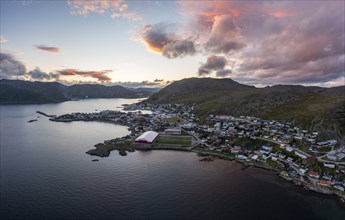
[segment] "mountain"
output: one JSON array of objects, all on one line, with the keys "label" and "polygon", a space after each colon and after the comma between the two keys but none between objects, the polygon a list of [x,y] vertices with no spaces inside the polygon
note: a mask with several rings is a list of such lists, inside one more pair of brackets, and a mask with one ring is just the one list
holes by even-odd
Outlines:
[{"label": "mountain", "polygon": [[336,138],[345,142],[344,138],[345,130],[345,86],[329,88],[315,87],[307,87],[299,85],[278,85],[261,88],[257,88],[241,84],[230,79],[194,78],[187,78],[173,83],[153,95],[144,102],[157,103],[173,103],[196,104],[196,109],[197,113],[203,121],[209,114],[229,114],[235,116],[246,115],[258,117],[265,119],[273,119],[287,121],[291,121],[304,128],[319,130],[328,137]]},{"label": "mountain", "polygon": [[93,84],[81,84],[68,86],[55,82],[35,82],[19,80],[0,80],[0,104],[16,104],[20,103],[24,104],[35,103],[48,103],[61,102],[74,99],[95,98],[137,98],[146,97],[152,94],[153,90],[137,91],[128,89],[121,86],[108,86]]},{"label": "mountain", "polygon": [[143,87],[135,88],[131,88],[129,87],[128,89],[137,93],[138,94],[139,94],[144,97],[148,97],[153,94],[157,92],[163,88],[147,88]]},{"label": "mountain", "polygon": [[67,101],[68,99],[64,96],[63,91],[64,87],[62,84],[54,82],[49,82],[45,83],[41,82],[30,82],[18,80],[0,80],[0,103],[4,104],[5,103],[21,103],[25,104],[32,103],[41,103],[58,102]]},{"label": "mountain", "polygon": [[127,89],[121,86],[108,86],[93,84],[80,84],[76,85],[73,85],[65,87],[65,92],[64,92],[67,97],[74,98],[86,98],[84,97],[93,98],[129,98],[138,97],[137,93],[133,91]]},{"label": "mountain", "polygon": [[233,92],[238,91],[242,92],[255,90],[256,88],[252,86],[243,85],[230,79],[199,78],[187,78],[173,83],[167,86],[161,90],[157,93],[153,94],[148,100],[149,102],[160,103],[178,102],[179,103],[202,103],[220,96],[228,91],[232,91]]}]

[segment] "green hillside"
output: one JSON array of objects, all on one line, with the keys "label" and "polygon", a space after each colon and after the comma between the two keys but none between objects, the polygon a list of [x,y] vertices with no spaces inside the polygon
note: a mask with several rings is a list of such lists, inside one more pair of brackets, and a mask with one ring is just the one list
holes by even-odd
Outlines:
[{"label": "green hillside", "polygon": [[235,116],[246,115],[258,117],[266,119],[274,119],[286,121],[291,121],[304,128],[321,130],[327,136],[339,139],[344,141],[345,127],[344,121],[345,115],[345,86],[331,88],[313,87],[306,87],[298,85],[279,85],[262,88],[257,88],[240,84],[230,79],[190,78],[175,82],[150,97],[146,102],[157,103],[173,103],[196,104],[197,113],[202,119],[206,118],[209,114],[229,114]]}]

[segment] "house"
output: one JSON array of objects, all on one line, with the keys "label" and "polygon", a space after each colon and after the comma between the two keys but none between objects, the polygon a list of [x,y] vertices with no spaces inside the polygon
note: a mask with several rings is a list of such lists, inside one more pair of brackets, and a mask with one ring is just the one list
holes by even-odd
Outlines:
[{"label": "house", "polygon": [[318,173],[313,171],[309,171],[311,172],[308,172],[308,176],[312,178],[319,179],[319,177],[320,177]]},{"label": "house", "polygon": [[241,148],[239,146],[235,146],[231,148],[231,153],[236,154],[240,152]]},{"label": "house", "polygon": [[266,149],[261,149],[258,151],[262,154],[270,154],[271,151],[265,150]]},{"label": "house", "polygon": [[233,127],[229,127],[227,131],[229,135],[230,134],[235,134],[237,131],[238,130]]},{"label": "house", "polygon": [[331,146],[333,146],[337,144],[337,140],[327,140],[328,144]]},{"label": "house", "polygon": [[323,179],[330,181],[333,179],[333,176],[327,173],[325,173],[322,178]]},{"label": "house", "polygon": [[157,132],[151,131],[147,131],[143,133],[142,133],[139,137],[135,139],[136,144],[137,143],[152,144],[159,135]]},{"label": "house", "polygon": [[240,154],[239,155],[238,153],[237,158],[243,160],[247,160],[247,156]]},{"label": "house", "polygon": [[265,152],[262,156],[264,160],[268,160],[266,159],[270,158],[271,155],[266,153]]},{"label": "house", "polygon": [[286,151],[291,152],[294,150],[290,145],[286,145]]},{"label": "house", "polygon": [[279,158],[284,159],[286,158],[286,155],[282,153],[280,153],[278,154]]},{"label": "house", "polygon": [[273,148],[271,146],[267,146],[263,145],[262,148],[263,149],[267,151],[272,151]]},{"label": "house", "polygon": [[330,160],[336,161],[337,160],[337,156],[334,154],[327,154],[327,158]]},{"label": "house", "polygon": [[338,153],[337,156],[338,159],[341,160],[345,158],[345,154],[343,153]]},{"label": "house", "polygon": [[323,165],[326,167],[334,169],[335,168],[335,164],[333,163],[328,162],[324,162]]},{"label": "house", "polygon": [[[190,129],[193,128],[193,124],[191,123],[186,123],[188,124],[183,124],[182,127],[186,129]],[[207,130],[207,127],[206,128]]]},{"label": "house", "polygon": [[270,154],[270,152],[271,152],[273,148],[272,147],[263,145],[260,150],[260,153],[263,154]]},{"label": "house", "polygon": [[333,185],[334,188],[344,192],[345,190],[345,189],[344,185],[340,184],[337,184]]},{"label": "house", "polygon": [[329,142],[327,141],[323,141],[315,143],[319,146],[317,147],[325,147],[329,145]]},{"label": "house", "polygon": [[308,170],[308,168],[306,167],[302,167],[300,168],[299,169],[300,173],[305,174]]},{"label": "house", "polygon": [[272,155],[271,157],[272,161],[277,161],[278,159],[279,158],[275,155]]},{"label": "house", "polygon": [[293,163],[291,162],[293,162],[293,158],[289,157],[287,158],[287,162]]},{"label": "house", "polygon": [[330,186],[333,184],[329,181],[320,180],[318,183],[319,185],[324,186]]},{"label": "house", "polygon": [[165,130],[164,133],[170,135],[181,135],[181,129],[179,128],[169,128]]},{"label": "house", "polygon": [[302,158],[303,159],[309,158],[307,157],[309,156],[305,153],[301,151],[296,150],[295,152],[295,156],[296,155]]}]

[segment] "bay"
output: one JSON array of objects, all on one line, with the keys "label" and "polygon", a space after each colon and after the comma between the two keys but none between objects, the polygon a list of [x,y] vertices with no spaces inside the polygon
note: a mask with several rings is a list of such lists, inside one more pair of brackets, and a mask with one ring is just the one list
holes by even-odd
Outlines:
[{"label": "bay", "polygon": [[[1,177],[0,182],[1,192],[0,197],[1,219],[151,219],[292,219],[345,219],[345,211],[337,203],[334,197],[306,191],[283,180],[269,171],[256,168],[242,169],[242,165],[232,161],[217,160],[208,163],[199,161],[199,157],[194,153],[166,151],[133,152],[122,158],[115,150],[108,158],[98,158],[99,162],[91,162],[96,158],[84,153],[97,143],[129,134],[127,127],[108,123],[88,122],[57,123],[37,114],[37,110],[50,114],[62,114],[74,112],[91,112],[109,109],[121,111],[121,105],[137,102],[137,99],[92,99],[54,104],[32,105],[0,105],[0,149]],[[39,121],[28,123],[32,118]]]}]

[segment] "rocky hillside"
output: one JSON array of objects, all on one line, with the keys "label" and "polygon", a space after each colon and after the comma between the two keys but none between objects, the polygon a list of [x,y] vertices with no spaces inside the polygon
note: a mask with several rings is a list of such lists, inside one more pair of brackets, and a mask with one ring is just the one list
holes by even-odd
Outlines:
[{"label": "rocky hillside", "polygon": [[197,103],[197,112],[202,119],[211,114],[230,114],[235,116],[246,115],[254,116],[262,118],[292,121],[301,126],[310,129],[318,129],[328,136],[344,140],[345,128],[344,119],[345,121],[345,86],[331,88],[313,87],[307,87],[299,85],[278,85],[262,88],[257,88],[241,84],[230,79],[192,78],[188,78],[173,83],[150,97],[147,101],[154,103]]}]

